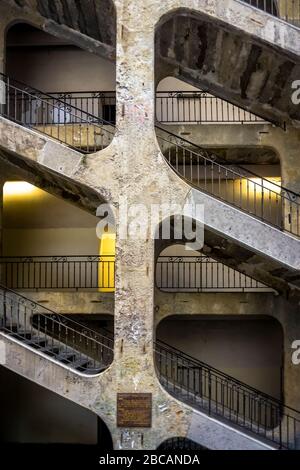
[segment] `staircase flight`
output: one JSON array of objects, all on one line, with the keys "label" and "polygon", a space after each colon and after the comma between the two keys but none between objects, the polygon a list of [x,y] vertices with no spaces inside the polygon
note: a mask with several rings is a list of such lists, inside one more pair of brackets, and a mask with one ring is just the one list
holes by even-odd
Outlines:
[{"label": "staircase flight", "polygon": [[0,331],[29,347],[68,366],[77,371],[89,375],[98,374],[109,366],[113,359],[113,340],[102,334],[86,327],[66,316],[56,313],[41,305],[5,287],[0,286]]}]

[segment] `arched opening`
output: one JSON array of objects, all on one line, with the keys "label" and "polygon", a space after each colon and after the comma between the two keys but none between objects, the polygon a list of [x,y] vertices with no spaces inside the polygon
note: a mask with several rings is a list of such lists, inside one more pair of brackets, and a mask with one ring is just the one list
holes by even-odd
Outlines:
[{"label": "arched opening", "polygon": [[33,128],[72,147],[85,153],[91,153],[106,147],[113,139],[116,116],[115,89],[115,60],[89,52],[83,40],[82,48],[62,36],[54,36],[27,23],[15,23],[8,29],[6,37],[6,74],[1,77],[6,85],[5,105],[1,111],[4,116],[23,125]]},{"label": "arched opening", "polygon": [[[281,326],[272,318],[262,316],[248,317],[219,315],[183,316],[177,315],[163,320],[158,326],[155,347],[155,358],[157,374],[162,385],[171,395],[200,411],[239,425],[255,433],[267,436],[276,442],[277,438],[273,432],[287,416],[282,401],[282,376],[283,336]],[[288,429],[284,428],[284,434],[288,433]]]},{"label": "arched opening", "polygon": [[28,380],[1,366],[0,371],[0,393],[1,401],[6,405],[1,409],[0,432],[0,444],[16,443],[23,444],[59,444],[70,445],[75,444],[95,446],[101,451],[113,450],[112,438],[107,426],[102,419],[92,412],[67,399]]},{"label": "arched opening", "polygon": [[207,315],[174,315],[166,318],[160,322],[157,328],[157,339],[188,356],[198,361],[224,373],[251,387],[277,399],[282,401],[283,359],[283,332],[280,323],[271,317],[265,316],[263,311],[258,316],[220,315],[210,315],[207,309]]}]

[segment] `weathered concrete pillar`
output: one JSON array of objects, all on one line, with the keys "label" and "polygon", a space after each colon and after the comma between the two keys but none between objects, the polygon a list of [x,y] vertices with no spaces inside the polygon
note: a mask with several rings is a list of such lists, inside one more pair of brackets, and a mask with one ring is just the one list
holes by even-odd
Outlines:
[{"label": "weathered concrete pillar", "polygon": [[5,54],[6,56],[5,43],[6,25],[1,22],[0,25],[0,73],[4,73],[5,69]]},{"label": "weathered concrete pillar", "polygon": [[[147,13],[139,2],[116,2],[118,7],[117,54],[117,132],[113,145],[116,149],[119,168],[118,184],[120,199],[114,202],[118,209],[117,221],[115,315],[115,367],[116,393],[152,393],[152,426],[142,429],[117,427],[113,435],[115,448],[153,449],[168,433],[166,425],[166,415],[168,415],[171,428],[178,426],[178,433],[183,436],[186,432],[186,424],[184,419],[179,422],[176,418],[176,413],[180,413],[181,406],[176,404],[162,389],[157,379],[154,364],[153,336],[154,330],[154,242],[148,222],[152,204],[158,204],[171,200],[174,189],[170,183],[167,166],[159,153],[154,132],[154,29],[155,14],[151,15],[151,5],[147,5]],[[138,239],[133,232],[135,224],[140,224],[145,228]],[[185,190],[183,184],[177,191],[182,196]],[[159,176],[156,168],[160,168]]]}]

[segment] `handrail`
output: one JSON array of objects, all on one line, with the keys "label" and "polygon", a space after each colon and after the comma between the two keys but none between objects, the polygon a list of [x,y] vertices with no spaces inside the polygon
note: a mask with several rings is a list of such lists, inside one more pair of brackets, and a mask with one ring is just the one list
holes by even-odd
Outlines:
[{"label": "handrail", "polygon": [[[2,305],[0,328],[6,333],[13,336],[17,339],[22,341],[26,340],[28,335],[31,337],[26,342],[36,349],[40,349],[43,353],[56,357],[60,360],[61,353],[65,354],[64,362],[76,368],[79,359],[88,365],[82,365],[82,371],[86,369],[88,373],[92,369],[104,368],[109,366],[113,359],[113,341],[109,338],[64,315],[54,312],[47,308],[0,285],[0,308]],[[59,350],[54,354],[49,354],[56,349]],[[49,344],[45,348],[44,344]],[[41,343],[42,347],[38,347]],[[74,350],[76,354],[72,354]]]},{"label": "handrail", "polygon": [[[228,164],[226,167],[226,161],[219,156],[215,154],[211,151],[200,146],[200,145],[190,141],[183,137],[173,133],[160,126],[156,125],[155,128],[162,132],[167,134],[183,142],[189,146],[195,147],[205,154],[205,158],[210,162],[218,165],[224,169],[228,169]],[[232,167],[239,169],[249,174],[253,177],[263,180],[269,183],[269,180],[259,175],[251,170],[247,169],[233,163]],[[278,189],[286,191],[288,193],[292,194],[297,197],[300,197],[300,194],[293,191],[285,188],[281,185],[272,182],[272,186],[277,186]],[[166,141],[166,142],[174,144],[175,142]],[[237,172],[236,173],[237,175],[241,175]]]},{"label": "handrail", "polygon": [[156,287],[162,291],[171,292],[187,292],[220,291],[229,292],[270,291],[275,292],[271,287],[225,263],[208,256],[194,256],[178,255],[166,256],[160,255],[157,260],[156,267]]},{"label": "handrail", "polygon": [[[0,265],[1,271],[0,282],[9,288],[14,290],[69,289],[86,289],[99,290],[105,292],[114,289],[115,256],[101,255],[43,256],[0,256]],[[270,287],[243,273],[221,262],[206,256],[159,256],[156,265],[156,287],[162,290],[171,290],[188,292],[199,291],[207,289],[231,291],[236,290],[270,290]],[[171,279],[169,267],[170,263],[180,266],[188,266],[188,273],[182,274],[180,267],[171,270]],[[211,268],[207,272],[207,264]],[[205,270],[201,270],[205,264]]]},{"label": "handrail", "polygon": [[107,255],[74,255],[72,256],[60,255],[54,256],[4,256],[0,257],[1,276],[0,279],[3,284],[12,289],[86,289],[99,290],[104,292],[108,290],[114,289],[114,276],[115,266],[114,257]]},{"label": "handrail", "polygon": [[[42,309],[43,313],[40,311],[36,312],[40,315],[48,315],[55,316],[54,320],[58,321],[59,320],[63,320],[63,322],[68,322],[79,327],[84,328],[85,331],[94,335],[96,335],[106,340],[108,335],[103,335],[99,333],[94,330],[87,327],[83,324],[69,317],[71,316],[58,313],[38,303],[33,300],[28,298],[1,284],[0,285],[0,294],[6,293],[11,294],[14,299],[11,299],[15,302],[20,303],[26,306],[27,302],[29,307],[32,311],[36,309]],[[114,349],[110,348],[112,350]]]},{"label": "handrail", "polygon": [[[202,89],[203,90],[171,91],[156,91],[156,120],[162,124],[221,124],[270,124],[270,120],[266,121],[263,117],[248,110],[240,107],[228,101],[223,98],[219,98]],[[280,126],[280,123],[273,121],[273,124]]]},{"label": "handrail", "polygon": [[[224,123],[257,124],[268,123],[264,118],[247,110],[215,96],[204,90],[189,91],[156,91],[156,98],[155,102],[156,112],[156,118],[161,124],[183,123],[187,124],[214,123]],[[76,107],[89,112],[94,115],[98,115],[103,114],[103,106],[107,108],[108,121],[111,122],[115,120],[115,115],[116,95],[115,91],[101,91],[94,90],[90,91],[84,91],[48,92],[48,94]],[[276,125],[280,124],[274,121]]]},{"label": "handrail", "polygon": [[[109,128],[114,128],[112,123],[104,120],[66,102],[21,83],[1,74],[1,76],[5,83],[5,102],[1,107],[1,114],[5,117],[20,124],[37,130],[42,133],[47,135],[74,149],[79,150],[83,153],[91,153],[104,148],[112,141],[114,134]],[[33,103],[38,105],[35,109]],[[86,128],[81,128],[83,124]]]},{"label": "handrail", "polygon": [[221,163],[219,157],[213,153],[183,138],[168,131],[160,126],[155,126],[158,131],[157,137],[161,150],[169,164],[177,173],[181,177],[198,189],[226,202],[235,207],[282,230],[289,232],[300,237],[300,211],[299,194],[263,177],[247,169],[237,165],[227,166]]},{"label": "handrail", "polygon": [[281,401],[244,383],[225,373],[167,344],[161,340],[157,340],[154,345],[156,357],[156,365],[161,383],[172,395],[192,406],[209,414],[230,422],[277,445],[281,448],[294,449],[298,448],[298,441],[300,434],[300,411],[286,405]]},{"label": "handrail", "polygon": [[[55,94],[63,95],[65,94],[69,94],[69,92],[64,92],[54,93],[44,92],[21,81],[10,77],[1,72],[0,71],[0,75],[4,80],[4,84],[6,79],[11,83],[16,83],[21,87],[20,90],[34,92],[37,97],[43,96],[45,98],[53,100],[54,97],[56,102],[62,105],[66,105],[66,101],[59,98],[52,96]],[[87,116],[94,120],[96,118],[99,122],[99,124],[102,123],[105,125],[111,126],[110,122],[105,120],[100,117],[87,112],[84,112]],[[77,111],[82,112],[81,108],[74,106],[70,106]]]},{"label": "handrail", "polygon": [[[188,360],[192,364],[196,365],[204,369],[212,371],[221,376],[225,379],[238,385],[242,387],[245,387],[251,391],[262,396],[267,399],[273,401],[282,406],[282,402],[278,399],[270,395],[265,393],[246,383],[241,381],[230,375],[225,373],[222,371],[200,360],[195,358],[179,349],[161,340],[156,339],[155,343],[155,347],[162,348],[171,351],[175,353],[179,356]],[[288,407],[293,411],[299,413],[300,418],[300,411],[293,408]]]}]

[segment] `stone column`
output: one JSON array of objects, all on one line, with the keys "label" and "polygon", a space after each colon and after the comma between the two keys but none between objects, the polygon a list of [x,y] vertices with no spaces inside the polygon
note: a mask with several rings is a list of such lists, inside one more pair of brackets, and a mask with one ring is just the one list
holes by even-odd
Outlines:
[{"label": "stone column", "polygon": [[288,128],[286,132],[282,131],[277,132],[279,136],[278,143],[278,147],[280,154],[281,160],[282,185],[292,191],[284,193],[283,214],[284,227],[289,231],[300,234],[300,209],[299,211],[300,199],[293,192],[300,194],[300,168],[299,159],[300,137],[300,133],[299,129],[293,128]]},{"label": "stone column", "polygon": [[[153,449],[168,432],[166,423],[169,422],[175,434],[184,435],[186,431],[185,419],[175,421],[181,407],[163,390],[156,378],[153,344],[154,332],[154,240],[147,224],[152,204],[158,204],[174,199],[174,186],[171,181],[168,167],[162,158],[157,147],[154,129],[154,24],[157,5],[153,4],[153,13],[148,3],[146,11],[141,3],[128,1],[116,2],[118,7],[117,54],[117,132],[113,145],[116,149],[119,168],[119,194],[123,199],[115,202],[115,206],[119,208],[117,218],[115,315],[115,376],[117,393],[152,393],[152,426],[148,428],[116,428],[113,436],[115,448]],[[127,240],[123,234],[127,227],[131,230],[137,220],[132,216],[136,210],[140,218],[144,214],[145,232],[139,239],[129,233]],[[178,197],[182,198],[185,191],[185,185],[178,189]],[[128,210],[128,218],[126,222],[126,205]]]}]

